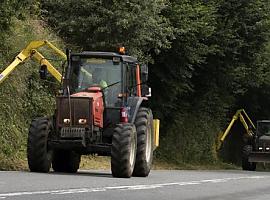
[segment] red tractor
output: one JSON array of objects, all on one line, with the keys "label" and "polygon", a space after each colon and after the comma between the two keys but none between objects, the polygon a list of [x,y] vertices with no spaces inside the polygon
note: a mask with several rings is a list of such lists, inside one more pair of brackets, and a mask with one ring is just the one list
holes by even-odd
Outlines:
[{"label": "red tractor", "polygon": [[[29,131],[27,150],[27,154],[29,167],[32,172],[49,172],[52,165],[53,171],[59,172],[76,173],[80,165],[81,155],[92,154],[104,156],[111,156],[111,168],[113,177],[126,177],[137,176],[144,177],[148,176],[151,168],[154,150],[158,145],[159,120],[153,120],[152,112],[148,105],[148,98],[150,89],[146,84],[148,77],[148,69],[146,65],[139,65],[138,61],[133,57],[116,53],[108,52],[93,52],[71,53],[67,50],[67,66],[63,74],[62,94],[56,97],[56,108],[54,116],[34,119],[31,124]],[[46,67],[42,66],[41,77],[45,77],[46,73]]]}]

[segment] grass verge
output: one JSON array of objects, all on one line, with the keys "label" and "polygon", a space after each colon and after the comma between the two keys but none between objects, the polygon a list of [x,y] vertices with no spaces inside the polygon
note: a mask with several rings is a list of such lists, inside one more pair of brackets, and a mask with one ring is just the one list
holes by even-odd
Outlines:
[{"label": "grass verge", "polygon": [[[214,170],[235,169],[240,169],[240,168],[232,164],[222,163],[224,162],[218,162],[210,164],[198,164],[178,163],[179,164],[174,163],[170,163],[166,161],[159,159],[154,159],[152,169],[155,170]],[[95,169],[96,170],[109,170],[110,168],[110,157],[89,156],[83,156],[82,159],[81,166],[80,164],[80,169],[89,170]]]}]

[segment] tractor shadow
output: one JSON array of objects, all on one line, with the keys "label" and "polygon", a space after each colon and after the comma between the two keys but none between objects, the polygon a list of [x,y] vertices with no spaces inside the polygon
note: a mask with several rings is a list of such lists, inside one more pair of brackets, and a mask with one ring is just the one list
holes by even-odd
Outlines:
[{"label": "tractor shadow", "polygon": [[31,172],[26,170],[24,171],[20,171],[23,173],[28,173],[35,175],[33,174],[39,175],[58,176],[71,176],[75,177],[82,176],[90,177],[111,178],[113,179],[114,178],[111,173],[110,171],[95,171],[97,170],[90,171],[92,170],[79,171],[76,173],[71,173],[57,172],[51,171],[48,173]]},{"label": "tractor shadow", "polygon": [[103,171],[105,172],[99,171],[101,172],[97,171],[79,171],[76,173],[71,173],[55,172],[52,171],[47,174],[49,175],[56,175],[73,176],[83,176],[94,177],[98,177],[105,178],[103,177],[109,178],[113,178],[112,174],[110,173],[112,172]]}]

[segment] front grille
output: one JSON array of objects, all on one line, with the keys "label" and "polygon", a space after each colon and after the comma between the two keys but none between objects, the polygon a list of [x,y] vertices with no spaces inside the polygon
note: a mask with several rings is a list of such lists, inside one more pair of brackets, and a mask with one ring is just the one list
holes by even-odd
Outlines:
[{"label": "front grille", "polygon": [[61,130],[61,138],[83,138],[85,137],[86,129],[84,128],[79,128],[67,127],[63,127]]},{"label": "front grille", "polygon": [[[69,103],[69,99],[66,97],[58,97],[57,100],[57,124],[59,128],[64,127],[69,127],[71,126],[88,128],[91,129],[92,123],[92,103],[93,99],[92,98],[84,97],[71,97]],[[80,119],[86,120],[87,124],[81,124],[79,123]],[[63,122],[66,121],[69,120],[71,124],[67,123]]]}]

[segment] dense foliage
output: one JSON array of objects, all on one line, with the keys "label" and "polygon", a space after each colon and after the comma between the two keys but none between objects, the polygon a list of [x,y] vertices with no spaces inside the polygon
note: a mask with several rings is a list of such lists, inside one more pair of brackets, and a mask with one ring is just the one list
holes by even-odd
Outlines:
[{"label": "dense foliage", "polygon": [[[158,61],[153,67],[154,76],[153,87],[163,77],[164,71],[160,73],[161,67],[169,63],[166,68],[175,69],[172,74],[164,79],[164,83],[157,85],[156,90],[163,86],[167,93],[163,93],[162,98],[160,102],[154,101],[157,107],[164,102],[169,102],[171,109],[167,106],[161,111],[166,121],[170,121],[171,117],[178,119],[175,124],[172,121],[172,126],[168,126],[169,130],[176,133],[167,137],[179,138],[180,144],[177,149],[181,149],[190,146],[194,153],[183,153],[184,160],[188,160],[193,157],[195,162],[207,159],[211,151],[214,147],[214,139],[219,132],[218,129],[224,129],[227,124],[229,119],[238,108],[246,108],[255,120],[261,117],[269,118],[269,112],[265,111],[260,101],[251,103],[250,99],[258,99],[267,97],[262,93],[268,93],[268,84],[269,60],[266,59],[266,47],[269,41],[269,1],[261,1],[245,0],[241,1],[229,0],[225,1],[215,1],[203,3],[205,1],[192,1],[194,6],[190,3],[191,9],[201,9],[198,11],[191,11],[188,13],[201,13],[202,17],[192,16],[190,20],[191,27],[187,29],[186,34],[182,34],[178,37],[179,41],[178,45],[165,52],[165,55],[158,56]],[[182,2],[176,1],[171,6],[180,8],[187,5]],[[175,83],[173,89],[170,82]],[[201,155],[200,159],[196,159],[197,155]],[[186,139],[182,140],[186,134],[188,135]],[[202,138],[194,141],[196,137]],[[208,153],[203,152],[208,148]],[[179,125],[183,122],[186,122],[181,126]],[[156,98],[161,98],[159,94]],[[267,115],[262,116],[262,112]],[[191,128],[186,128],[190,124]],[[177,92],[176,88],[181,89]],[[238,145],[238,151],[241,147]],[[194,133],[190,132],[195,129]],[[203,19],[203,23],[199,22]],[[174,75],[178,72],[178,76]],[[167,80],[170,80],[169,85]],[[168,150],[167,155],[170,154]],[[188,39],[184,37],[186,35]]]},{"label": "dense foliage", "polygon": [[[0,86],[0,161],[0,169],[23,169],[26,165],[26,151],[25,153],[28,128],[32,118],[51,114],[54,109],[54,93],[55,83],[53,84],[46,82],[40,80],[38,73],[39,67],[38,63],[29,61],[24,64],[19,66]],[[4,36],[3,44],[0,45],[0,70],[1,72],[26,45],[28,43],[33,40],[47,39],[54,42],[57,46],[61,46],[59,39],[46,28],[43,23],[37,20],[30,20],[22,21],[14,18],[9,27],[9,31],[0,33],[3,38]],[[46,53],[46,49],[42,49],[42,53]]]},{"label": "dense foliage", "polygon": [[[215,141],[218,133],[223,130],[235,110],[243,107],[248,110],[254,120],[262,118],[269,118],[269,111],[270,107],[267,103],[270,99],[269,91],[270,85],[269,76],[270,72],[269,63],[270,44],[269,40],[270,16],[270,0],[151,0],[145,1],[131,0],[127,1],[111,0],[75,0],[42,0],[38,1],[30,0],[25,0],[21,2],[34,2],[34,5],[39,5],[39,17],[47,23],[69,45],[76,49],[99,50],[114,50],[120,45],[125,45],[131,54],[137,56],[142,60],[150,62],[150,84],[153,89],[153,96],[151,102],[155,115],[161,119],[162,126],[161,137],[161,147],[158,152],[158,156],[179,162],[200,163],[204,162],[208,163],[216,160]],[[20,12],[14,12],[16,1],[5,1],[0,8],[0,28],[6,30],[13,18],[20,18]],[[29,10],[29,7],[21,6],[18,10]]]},{"label": "dense foliage", "polygon": [[71,0],[62,1],[60,0],[42,0],[42,6],[44,15],[48,21],[49,24],[58,31],[61,36],[67,41],[77,45],[84,49],[109,50],[115,51],[117,46],[124,45],[129,49],[131,54],[135,54],[139,56],[147,56],[150,50],[157,50],[169,46],[169,40],[168,40],[172,33],[172,28],[165,17],[159,14],[166,6],[166,2],[162,0],[134,1],[104,1],[96,0],[92,1],[84,0],[79,0],[75,2]]},{"label": "dense foliage", "polygon": [[126,45],[132,54],[147,59],[151,54],[152,62],[150,72],[150,83],[153,89],[152,106],[157,116],[162,119],[162,134],[163,138],[161,154],[169,157],[177,151],[179,160],[191,162],[215,159],[215,139],[219,131],[226,125],[228,116],[232,115],[235,110],[243,106],[253,114],[254,119],[258,118],[263,109],[262,102],[254,100],[252,104],[246,98],[259,99],[258,95],[267,96],[269,65],[267,57],[269,36],[269,0],[214,0],[210,1],[196,0],[173,0],[167,1],[163,0],[139,1],[91,1],[81,0],[74,3],[70,1],[63,1],[42,0],[43,15],[48,22],[66,41],[84,48],[106,50],[121,44]]}]

